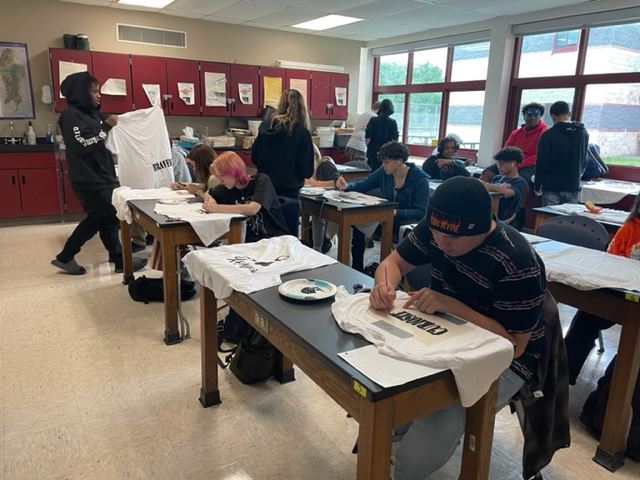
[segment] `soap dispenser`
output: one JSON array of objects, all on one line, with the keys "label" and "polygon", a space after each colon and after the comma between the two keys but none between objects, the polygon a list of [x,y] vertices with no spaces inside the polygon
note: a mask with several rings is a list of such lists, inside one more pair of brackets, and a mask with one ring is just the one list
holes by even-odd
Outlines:
[{"label": "soap dispenser", "polygon": [[28,144],[31,145],[36,145],[36,135],[34,131],[33,126],[31,121],[29,121],[28,132],[27,131]]}]

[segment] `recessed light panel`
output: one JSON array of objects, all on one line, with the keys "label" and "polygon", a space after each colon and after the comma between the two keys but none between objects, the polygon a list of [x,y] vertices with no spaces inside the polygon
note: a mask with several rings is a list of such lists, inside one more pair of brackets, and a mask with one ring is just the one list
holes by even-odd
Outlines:
[{"label": "recessed light panel", "polygon": [[291,26],[297,28],[319,31],[321,31],[336,27],[350,24],[364,20],[359,18],[331,14],[326,16]]}]

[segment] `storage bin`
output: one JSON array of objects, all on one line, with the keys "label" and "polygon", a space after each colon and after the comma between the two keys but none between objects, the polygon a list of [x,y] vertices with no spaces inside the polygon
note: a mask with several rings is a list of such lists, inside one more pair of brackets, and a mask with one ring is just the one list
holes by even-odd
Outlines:
[{"label": "storage bin", "polygon": [[346,148],[346,146],[351,136],[351,134],[336,134],[334,140],[334,146],[342,149]]},{"label": "storage bin", "polygon": [[321,148],[329,148],[334,145],[335,131],[334,127],[317,127],[316,130],[317,135],[320,137],[319,146]]}]

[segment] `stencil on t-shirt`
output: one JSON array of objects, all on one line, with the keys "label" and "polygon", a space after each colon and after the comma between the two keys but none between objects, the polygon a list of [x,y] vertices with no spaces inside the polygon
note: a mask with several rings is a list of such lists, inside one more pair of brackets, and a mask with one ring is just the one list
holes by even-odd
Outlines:
[{"label": "stencil on t-shirt", "polygon": [[370,308],[366,310],[365,315],[370,320],[372,325],[400,338],[413,338],[424,345],[429,346],[445,341],[473,330],[466,321],[449,315],[445,316],[427,314],[415,308],[402,308],[404,300],[395,303],[391,312],[376,311]]},{"label": "stencil on t-shirt", "polygon": [[282,262],[288,260],[290,255],[278,255],[273,260],[265,259],[258,260],[249,256],[239,255],[227,258],[230,265],[240,269],[244,269],[252,273],[256,273],[277,262]]}]

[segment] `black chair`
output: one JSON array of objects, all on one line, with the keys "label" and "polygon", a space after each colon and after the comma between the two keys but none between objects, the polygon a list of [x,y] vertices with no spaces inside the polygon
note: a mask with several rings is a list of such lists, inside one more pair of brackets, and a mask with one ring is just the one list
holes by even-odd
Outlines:
[{"label": "black chair", "polygon": [[[576,215],[550,217],[541,223],[536,231],[536,235],[569,244],[602,251],[606,249],[608,242],[608,233],[604,226],[595,220],[584,216]],[[605,351],[602,333],[600,330],[599,337],[599,347],[598,352],[601,353]]]},{"label": "black chair", "polygon": [[371,171],[371,167],[364,161],[352,160],[354,161],[349,161],[344,163],[343,165],[352,167],[364,169],[368,171]]},{"label": "black chair", "polygon": [[300,200],[287,197],[278,196],[282,213],[291,235],[298,237],[298,229],[300,213]]}]

